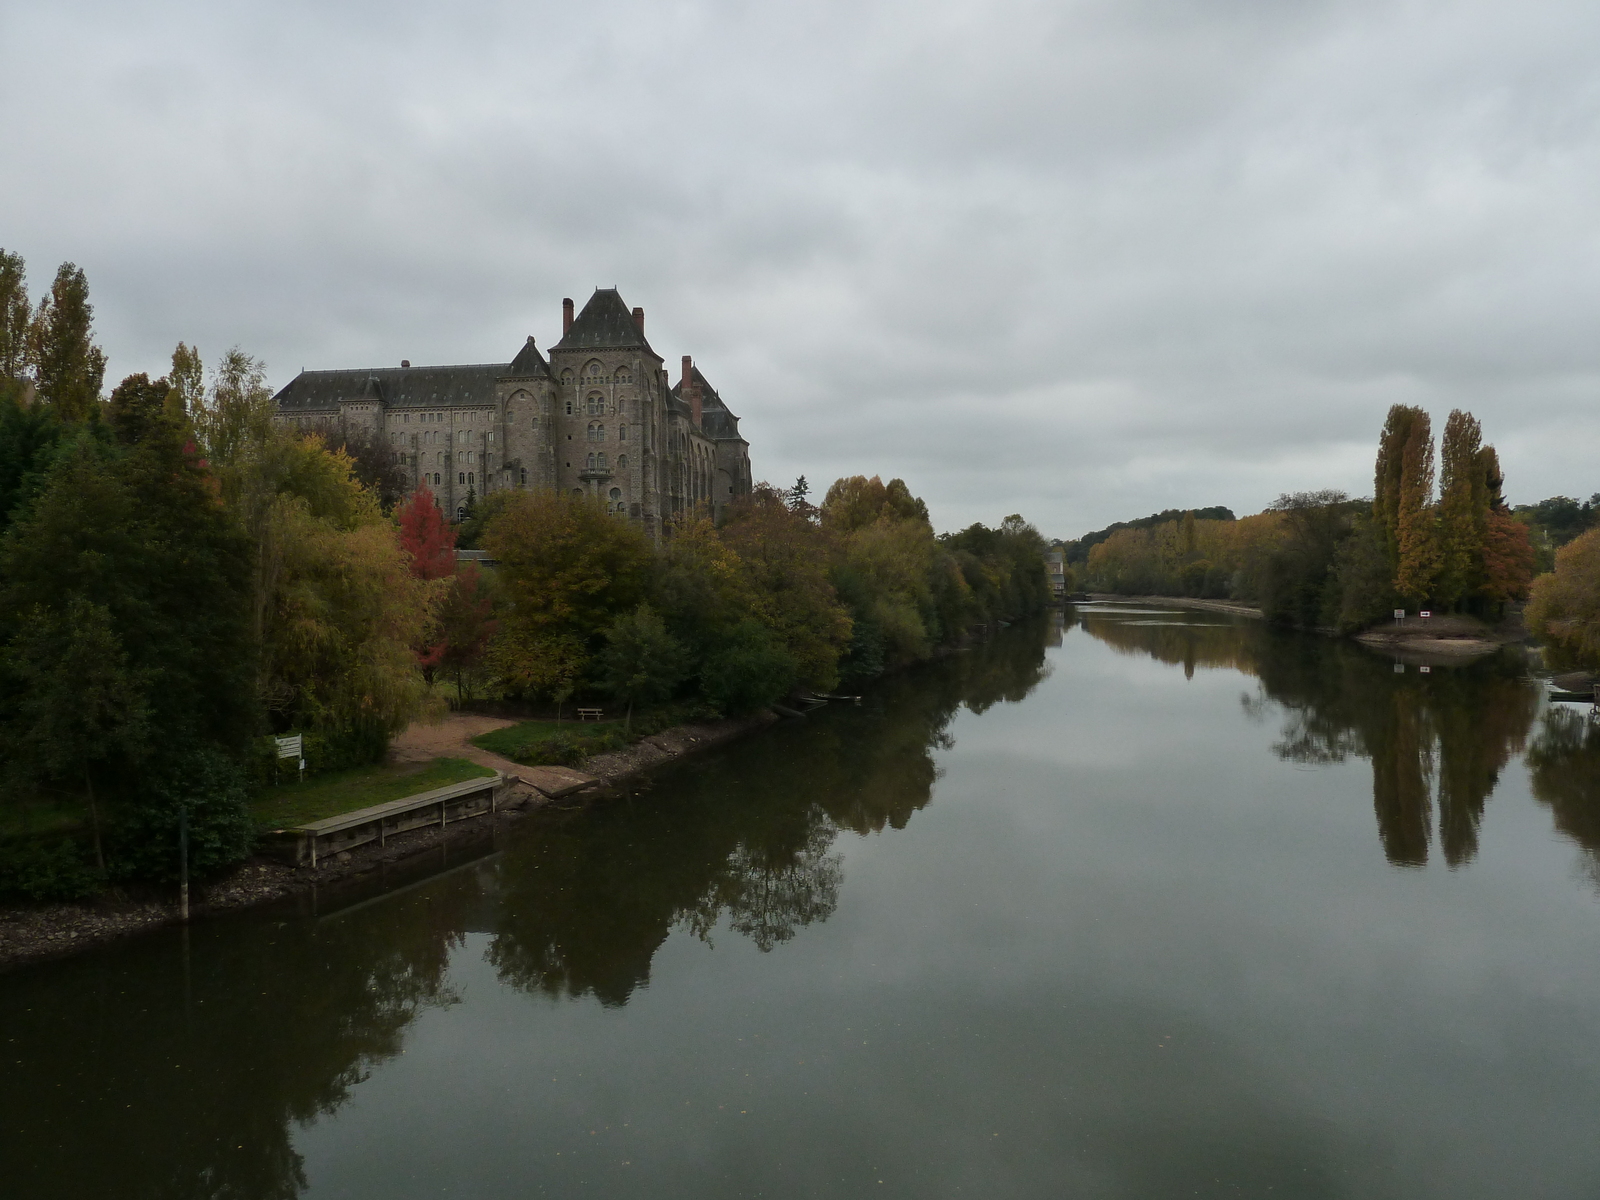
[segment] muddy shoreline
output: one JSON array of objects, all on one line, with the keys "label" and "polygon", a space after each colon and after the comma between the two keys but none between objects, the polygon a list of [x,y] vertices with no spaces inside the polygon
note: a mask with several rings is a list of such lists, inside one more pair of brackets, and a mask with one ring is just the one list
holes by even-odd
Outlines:
[{"label": "muddy shoreline", "polygon": [[[499,812],[458,821],[442,829],[426,828],[388,837],[386,845],[362,845],[312,867],[295,867],[261,851],[225,875],[191,890],[191,919],[282,900],[313,889],[366,875],[388,864],[399,863],[440,847],[477,840],[497,830],[521,824],[545,810],[564,811],[615,793],[619,785],[646,772],[777,723],[778,716],[764,711],[756,716],[675,727],[623,749],[587,759],[578,770],[593,781],[553,796],[535,786],[541,769],[507,764],[511,794]],[[179,921],[175,887],[159,891],[145,888],[112,891],[95,900],[81,903],[0,906],[0,971],[30,963],[65,956]]]}]

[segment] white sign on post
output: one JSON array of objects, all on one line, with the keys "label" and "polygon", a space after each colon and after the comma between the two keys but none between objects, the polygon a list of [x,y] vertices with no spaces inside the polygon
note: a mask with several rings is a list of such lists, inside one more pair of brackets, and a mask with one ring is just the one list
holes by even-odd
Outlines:
[{"label": "white sign on post", "polygon": [[1431,611],[1424,610],[1419,613],[1421,618],[1426,619],[1431,618]]},{"label": "white sign on post", "polygon": [[1396,620],[1399,621],[1404,619],[1407,611],[1403,609],[1398,609],[1393,611],[1393,615]]},{"label": "white sign on post", "polygon": [[300,758],[303,752],[303,734],[274,738],[277,749],[277,755],[278,759],[291,758]]}]

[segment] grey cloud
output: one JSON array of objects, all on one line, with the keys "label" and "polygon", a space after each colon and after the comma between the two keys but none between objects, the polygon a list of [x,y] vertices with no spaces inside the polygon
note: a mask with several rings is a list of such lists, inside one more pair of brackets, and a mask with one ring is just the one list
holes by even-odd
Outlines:
[{"label": "grey cloud", "polygon": [[214,353],[237,341],[268,360],[275,381],[303,366],[503,359],[527,333],[553,340],[561,297],[612,283],[648,310],[652,342],[667,356],[692,353],[745,420],[758,473],[779,481],[866,471],[905,475],[945,527],[1021,511],[1060,535],[1171,505],[1227,503],[1243,512],[1299,487],[1369,488],[1372,445],[1388,403],[1472,407],[1503,454],[1515,498],[1595,491],[1596,287],[1597,78],[1587,59],[1600,14],[1572,0],[1503,4],[1148,0],[1142,3],[822,3],[776,7],[704,0],[686,4],[101,6],[0,7],[11,67],[0,86],[0,159],[13,167],[0,207],[0,243],[27,255],[36,288],[64,258],[88,270],[113,374],[160,368],[179,337]]}]

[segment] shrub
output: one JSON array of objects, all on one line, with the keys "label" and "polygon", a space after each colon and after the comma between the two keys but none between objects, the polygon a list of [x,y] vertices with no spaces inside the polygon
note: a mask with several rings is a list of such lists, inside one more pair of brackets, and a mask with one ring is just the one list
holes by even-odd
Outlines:
[{"label": "shrub", "polygon": [[81,847],[70,838],[53,840],[30,839],[0,846],[0,896],[36,901],[73,901],[87,898],[99,890],[102,880],[85,860]]},{"label": "shrub", "polygon": [[109,853],[113,873],[121,878],[168,882],[178,878],[180,809],[187,808],[189,869],[192,876],[213,875],[246,858],[254,847],[256,832],[246,806],[247,799],[243,773],[233,761],[215,747],[203,746],[180,753],[148,770],[137,795],[127,803],[113,831]]}]

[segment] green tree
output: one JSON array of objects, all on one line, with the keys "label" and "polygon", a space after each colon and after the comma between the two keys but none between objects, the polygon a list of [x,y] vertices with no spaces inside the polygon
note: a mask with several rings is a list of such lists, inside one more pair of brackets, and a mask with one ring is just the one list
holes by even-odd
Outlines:
[{"label": "green tree", "polygon": [[26,377],[29,365],[27,334],[31,318],[31,308],[26,288],[25,263],[21,255],[0,249],[0,398],[4,398],[7,383],[20,384]]},{"label": "green tree", "polygon": [[28,330],[28,355],[34,370],[39,400],[51,406],[61,420],[71,422],[88,421],[95,412],[100,398],[106,363],[103,351],[93,343],[92,316],[87,280],[82,270],[70,262],[61,265],[48,295],[39,304]]},{"label": "green tree", "polygon": [[[229,759],[241,757],[257,724],[247,609],[250,549],[216,498],[215,482],[196,455],[185,450],[179,430],[159,426],[130,447],[81,436],[51,472],[45,488],[0,540],[0,619],[8,677],[0,688],[0,729],[21,742],[38,771],[68,786],[85,785],[99,802],[103,789],[123,817],[137,810],[145,783],[178,751],[210,747]],[[78,767],[64,775],[60,755],[28,752],[25,744],[43,745],[44,731],[72,728],[61,714],[76,690],[89,698],[75,736],[102,747],[86,781]],[[141,752],[135,733],[150,730]],[[51,735],[50,745],[66,745],[65,735]]]},{"label": "green tree", "polygon": [[608,693],[627,706],[626,728],[631,731],[631,715],[635,705],[657,703],[668,699],[691,671],[689,656],[684,646],[668,632],[659,615],[646,603],[642,603],[631,613],[618,617],[605,632],[606,645],[596,659],[600,682]]},{"label": "green tree", "polygon": [[573,671],[599,646],[600,635],[620,614],[632,610],[644,597],[651,565],[651,548],[642,531],[606,512],[595,500],[549,492],[512,494],[484,534],[484,545],[498,562],[497,574],[506,602],[492,660],[505,683],[557,697],[572,685]]},{"label": "green tree", "polygon": [[0,380],[0,534],[4,531],[17,514],[44,486],[65,430],[51,411],[43,406],[23,404],[20,388],[7,389]]},{"label": "green tree", "polygon": [[1591,666],[1600,666],[1600,529],[1593,529],[1581,535],[1557,551],[1555,570],[1534,580],[1526,614],[1528,627],[1574,661]]},{"label": "green tree", "polygon": [[1410,424],[1401,457],[1401,476],[1395,505],[1397,557],[1394,588],[1402,596],[1419,605],[1430,596],[1438,576],[1440,560],[1433,495],[1434,473],[1434,449],[1429,418],[1425,412],[1416,409],[1417,414]]},{"label": "green tree", "polygon": [[751,601],[750,614],[779,637],[797,664],[799,685],[829,692],[837,683],[839,658],[850,642],[851,618],[839,599],[828,570],[833,554],[828,533],[788,507],[781,493],[764,483],[732,508],[718,536],[736,555],[741,584]]},{"label": "green tree", "polygon": [[1381,435],[1376,463],[1373,508],[1376,528],[1388,558],[1392,576],[1398,573],[1400,553],[1401,497],[1406,478],[1405,458],[1407,447],[1413,443],[1418,424],[1427,425],[1428,416],[1421,408],[1396,404],[1390,407]]},{"label": "green tree", "polygon": [[198,348],[192,348],[180,341],[172,356],[172,366],[168,377],[171,383],[173,400],[183,414],[195,414],[205,406],[204,368]]},{"label": "green tree", "polygon": [[3,672],[9,686],[16,688],[16,701],[4,730],[8,763],[27,785],[54,778],[83,783],[89,807],[96,862],[103,875],[106,867],[94,777],[135,770],[148,753],[152,731],[147,690],[151,672],[132,669],[107,608],[76,595],[59,611],[36,605],[24,618],[6,651]]},{"label": "green tree", "polygon": [[262,682],[275,725],[281,728],[309,727],[324,734],[342,762],[374,761],[382,757],[392,736],[427,709],[428,699],[413,649],[431,622],[447,582],[418,579],[393,527],[379,514],[375,499],[351,477],[348,459],[310,439],[293,448],[306,465],[285,475],[311,483],[302,494],[286,489],[271,503],[265,536],[271,547],[262,637]]},{"label": "green tree", "polygon": [[172,422],[170,400],[172,390],[166,378],[151,381],[146,374],[140,373],[126,378],[112,391],[107,408],[109,420],[117,440],[127,445],[135,445],[153,436],[170,436]]},{"label": "green tree", "polygon": [[1469,414],[1454,409],[1447,420],[1441,450],[1441,480],[1439,510],[1439,572],[1435,593],[1440,603],[1447,608],[1457,608],[1482,585],[1482,567],[1490,501],[1479,422]]},{"label": "green tree", "polygon": [[743,715],[768,706],[790,692],[798,677],[798,668],[794,658],[777,635],[753,618],[745,618],[728,630],[716,649],[701,663],[700,688],[705,699],[720,711],[731,716]]}]

